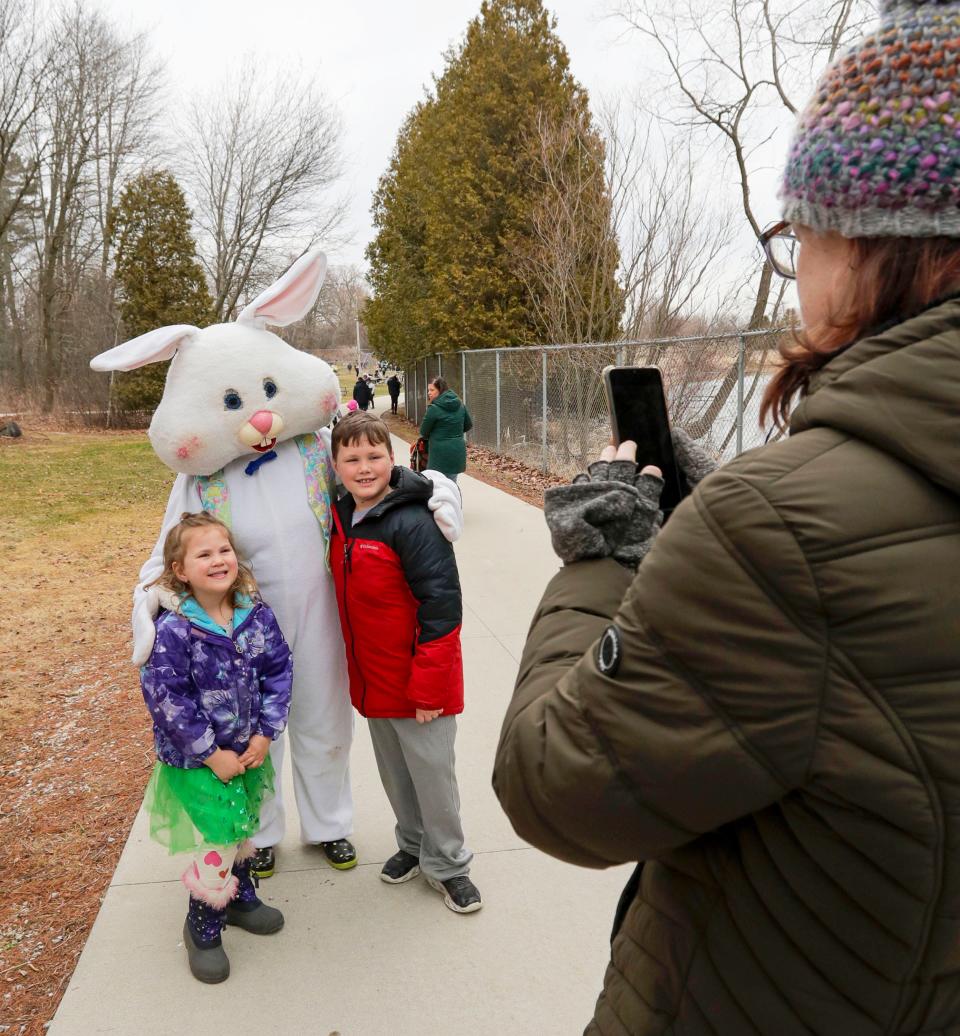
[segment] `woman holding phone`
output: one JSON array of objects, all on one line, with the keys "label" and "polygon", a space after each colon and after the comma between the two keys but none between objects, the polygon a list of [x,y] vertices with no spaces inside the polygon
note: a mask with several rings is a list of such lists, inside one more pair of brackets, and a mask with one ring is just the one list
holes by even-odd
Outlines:
[{"label": "woman holding phone", "polygon": [[561,859],[593,868],[646,860],[613,945],[590,1034],[719,1034],[957,1033],[960,1028],[960,597],[960,99],[955,59],[960,4],[917,2],[883,6],[879,28],[828,69],[797,126],[782,183],[783,218],[762,242],[776,271],[797,281],[803,324],[766,393],[764,414],[789,428],[790,437],[740,457],[702,480],[657,533],[655,476],[637,474],[629,443],[574,485],[547,492],[546,511],[556,547],[567,563],[554,578],[533,621],[498,750],[493,783],[519,835]]}]

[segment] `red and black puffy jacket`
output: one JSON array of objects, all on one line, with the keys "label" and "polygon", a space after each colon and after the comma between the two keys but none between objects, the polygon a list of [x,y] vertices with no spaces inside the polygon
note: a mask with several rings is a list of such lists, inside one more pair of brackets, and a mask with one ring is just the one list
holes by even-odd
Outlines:
[{"label": "red and black puffy jacket", "polygon": [[459,578],[453,549],[440,532],[426,503],[432,491],[431,481],[405,468],[395,467],[391,479],[392,492],[353,526],[354,500],[346,493],[334,506],[334,532],[331,542],[331,561],[348,663],[352,704],[364,716],[378,718],[413,718],[417,709],[442,709],[445,716],[463,711],[463,674],[460,637],[462,606]]}]

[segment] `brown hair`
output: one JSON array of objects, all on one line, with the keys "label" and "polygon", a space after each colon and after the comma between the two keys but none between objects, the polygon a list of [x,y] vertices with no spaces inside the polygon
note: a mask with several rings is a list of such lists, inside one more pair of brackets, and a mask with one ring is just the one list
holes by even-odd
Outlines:
[{"label": "brown hair", "polygon": [[384,445],[392,457],[393,452],[390,432],[386,426],[376,415],[361,411],[351,413],[338,422],[333,430],[331,446],[333,456],[335,460],[341,447],[358,445],[363,439],[372,446]]},{"label": "brown hair", "polygon": [[[190,594],[190,587],[177,577],[173,569],[173,563],[182,564],[186,549],[186,535],[191,529],[217,527],[223,530],[229,543],[237,554],[236,548],[229,528],[219,519],[207,512],[203,511],[197,513],[183,512],[180,521],[170,529],[164,541],[163,556],[164,567],[160,576],[149,585],[158,585],[179,594]],[[258,594],[257,584],[250,569],[238,557],[238,574],[228,593],[241,593],[252,597]]]},{"label": "brown hair", "polygon": [[826,327],[817,331],[815,341],[810,332],[799,330],[780,346],[782,362],[765,390],[760,417],[763,424],[771,417],[776,427],[786,427],[794,396],[806,392],[812,374],[824,366],[838,352],[885,325],[898,323],[921,312],[935,301],[960,286],[960,239],[945,237],[921,238],[888,238],[851,238],[850,262],[852,273],[844,297],[838,304]]},{"label": "brown hair", "polygon": [[438,376],[430,380],[429,384],[436,388],[439,394],[441,394],[447,391],[449,387],[448,384],[442,376]]}]

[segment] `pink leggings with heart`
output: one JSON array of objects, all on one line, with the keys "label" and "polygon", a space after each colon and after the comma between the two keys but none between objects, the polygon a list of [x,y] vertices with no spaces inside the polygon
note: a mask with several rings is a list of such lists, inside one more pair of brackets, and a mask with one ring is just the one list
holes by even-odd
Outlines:
[{"label": "pink leggings with heart", "polygon": [[195,854],[192,862],[182,876],[183,882],[193,896],[218,909],[222,909],[233,900],[237,892],[238,880],[232,869],[235,862],[250,858],[255,850],[249,841],[228,846],[204,844]]}]

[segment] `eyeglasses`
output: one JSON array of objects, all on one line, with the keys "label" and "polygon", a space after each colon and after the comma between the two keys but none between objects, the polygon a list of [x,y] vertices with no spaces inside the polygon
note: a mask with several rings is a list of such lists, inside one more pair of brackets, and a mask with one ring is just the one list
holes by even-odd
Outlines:
[{"label": "eyeglasses", "polygon": [[796,279],[796,260],[799,247],[799,242],[788,221],[780,221],[767,227],[760,236],[759,242],[768,260],[776,273],[787,279]]}]

